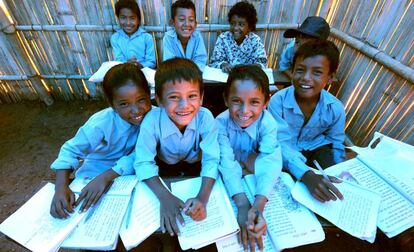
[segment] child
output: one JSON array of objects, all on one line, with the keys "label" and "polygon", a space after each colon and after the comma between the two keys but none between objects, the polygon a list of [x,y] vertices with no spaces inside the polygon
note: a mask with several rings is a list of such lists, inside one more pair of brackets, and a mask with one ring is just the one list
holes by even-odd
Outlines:
[{"label": "child", "polygon": [[122,29],[116,31],[111,37],[111,45],[113,49],[115,61],[132,62],[141,67],[155,68],[156,64],[155,52],[153,40],[152,36],[139,27],[141,22],[140,10],[137,4],[134,0],[119,0],[115,5],[115,11]]},{"label": "child", "polygon": [[[312,161],[317,160],[325,168],[343,161],[345,135],[344,131],[345,121],[345,113],[343,105],[337,98],[323,89],[331,80],[338,67],[339,57],[339,52],[336,46],[330,41],[311,41],[302,45],[295,54],[293,61],[293,76],[292,81],[293,85],[276,93],[270,100],[269,110],[280,126],[278,133],[278,138],[282,143],[282,152],[285,165],[298,180],[302,180],[314,197],[322,202],[331,200],[342,199],[342,195],[332,183],[321,176],[314,173],[309,167],[315,167]],[[332,182],[340,182],[332,178]]]},{"label": "child", "polygon": [[171,22],[174,26],[174,29],[166,32],[163,39],[163,61],[176,57],[185,58],[190,59],[195,62],[201,71],[203,71],[207,61],[207,54],[202,36],[200,32],[195,30],[197,25],[195,7],[194,3],[189,0],[178,0],[172,4],[171,11],[172,17]]},{"label": "child", "polygon": [[[276,139],[277,128],[275,120],[265,108],[269,99],[269,81],[263,70],[258,65],[246,65],[235,67],[231,70],[224,93],[225,100],[228,110],[220,114],[216,119],[219,130],[220,160],[220,170],[229,193],[233,198],[238,208],[238,222],[241,228],[241,235],[244,248],[247,249],[249,239],[251,250],[254,250],[255,236],[258,242],[259,249],[263,250],[262,236],[266,230],[266,223],[263,217],[262,213],[270,193],[282,168],[282,159],[280,146]],[[241,184],[242,171],[246,173],[254,173],[257,178],[255,200],[251,207]]]},{"label": "child", "polygon": [[[187,59],[175,58],[163,62],[156,71],[155,78],[155,88],[156,98],[159,108],[154,108],[146,117],[142,124],[136,147],[136,156],[134,167],[139,180],[145,181],[160,200],[161,222],[161,228],[163,232],[167,231],[172,236],[180,233],[176,224],[176,218],[183,224],[183,219],[181,215],[182,210],[196,220],[203,220],[206,216],[206,206],[213,185],[218,174],[218,168],[220,155],[217,139],[217,131],[214,126],[214,119],[210,111],[202,107],[203,87],[201,72],[193,62]],[[201,168],[202,185],[196,198],[188,199],[185,204],[179,199],[170,193],[162,184],[158,176],[198,176]]]},{"label": "child", "polygon": [[[113,179],[121,175],[134,174],[132,156],[130,154],[134,149],[141,122],[146,113],[151,109],[150,92],[147,81],[137,65],[126,63],[115,66],[108,71],[103,80],[103,86],[104,92],[111,106],[94,114],[78,131],[74,138],[70,139],[62,146],[58,158],[52,163],[51,168],[56,170],[56,179],[55,194],[51,206],[51,215],[57,218],[67,218],[73,210],[73,206],[84,200],[80,210],[85,211],[97,202],[105,190],[110,184]],[[93,178],[82,191],[75,204],[74,194],[69,187],[69,174],[80,165],[79,158],[84,161],[76,173],[76,177],[87,178]]]},{"label": "child", "polygon": [[286,75],[292,78],[292,66],[294,54],[298,47],[305,43],[309,41],[322,40],[327,40],[330,33],[330,28],[328,23],[322,17],[314,16],[310,16],[305,19],[298,29],[289,29],[284,32],[283,36],[286,38],[295,38],[295,40],[289,43],[285,49],[282,53],[281,58],[279,62],[279,71],[283,71]]},{"label": "child", "polygon": [[264,68],[267,66],[267,57],[265,49],[260,37],[252,32],[256,30],[257,14],[253,5],[245,1],[235,4],[230,10],[228,14],[228,20],[230,24],[230,31],[220,34],[216,42],[210,62],[210,67],[219,68],[228,73],[235,65],[242,64],[257,64]]}]

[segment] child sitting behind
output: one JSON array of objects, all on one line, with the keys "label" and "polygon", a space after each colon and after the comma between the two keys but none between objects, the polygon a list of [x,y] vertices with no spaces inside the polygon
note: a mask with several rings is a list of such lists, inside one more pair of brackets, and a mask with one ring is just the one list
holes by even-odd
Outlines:
[{"label": "child sitting behind", "polygon": [[110,40],[114,55],[115,61],[130,62],[134,63],[141,67],[155,68],[156,62],[154,44],[152,36],[144,31],[140,26],[141,20],[140,8],[134,0],[119,0],[115,5],[115,11],[120,25],[122,29],[118,30],[112,35]]},{"label": "child sitting behind", "polygon": [[235,4],[230,10],[228,14],[228,20],[230,24],[230,31],[220,34],[216,42],[210,62],[210,67],[219,68],[228,73],[235,65],[244,64],[257,64],[264,68],[267,66],[267,55],[263,44],[259,36],[254,33],[257,21],[257,13],[253,5],[245,1]]},{"label": "child sitting behind", "polygon": [[[262,214],[269,195],[277,179],[282,168],[281,148],[277,140],[277,129],[276,122],[270,113],[265,109],[269,99],[269,81],[263,70],[258,65],[246,65],[235,67],[231,70],[224,93],[225,103],[228,109],[216,118],[219,134],[218,139],[220,147],[220,170],[229,193],[233,198],[238,208],[238,214],[237,219],[241,229],[240,235],[243,245],[246,251],[250,240],[250,248],[254,252],[255,236],[260,249],[264,250],[261,236],[266,232],[266,223]],[[257,181],[255,199],[251,206],[241,184],[242,174],[254,173]]]},{"label": "child sitting behind", "polygon": [[[187,59],[175,58],[163,62],[156,71],[155,78],[155,88],[156,98],[159,108],[154,108],[146,117],[141,126],[141,132],[138,138],[136,148],[136,156],[134,167],[139,180],[146,183],[160,200],[161,222],[161,228],[164,233],[166,229],[170,235],[179,234],[179,230],[176,223],[176,218],[181,224],[185,223],[180,213],[183,211],[195,220],[202,220],[207,216],[206,207],[214,182],[218,175],[218,168],[220,155],[217,139],[217,131],[214,125],[214,119],[210,111],[202,107],[203,87],[201,72],[193,62]],[[159,176],[197,176],[201,173],[202,179],[202,185],[196,198],[189,199],[184,203],[165,188],[161,182]]]},{"label": "child sitting behind", "polygon": [[282,53],[281,58],[279,62],[279,71],[283,71],[286,75],[292,78],[293,74],[292,75],[293,58],[297,49],[303,44],[309,41],[323,40],[327,40],[330,33],[330,29],[329,25],[326,20],[321,17],[315,16],[310,16],[305,19],[298,29],[289,29],[284,32],[283,36],[286,38],[295,38],[295,40],[289,43],[285,49]]},{"label": "child sitting behind", "polygon": [[195,7],[194,3],[189,0],[178,0],[172,4],[171,11],[172,18],[170,22],[174,25],[174,29],[166,32],[163,39],[163,61],[176,57],[191,59],[195,63],[196,63],[200,70],[203,71],[207,61],[207,52],[205,48],[204,42],[200,32],[195,30],[197,25]]},{"label": "child sitting behind", "polygon": [[[52,163],[51,168],[56,171],[56,181],[55,192],[50,211],[51,215],[57,218],[67,218],[73,211],[73,207],[83,201],[80,211],[85,211],[97,202],[113,179],[121,175],[134,174],[133,163],[133,152],[142,121],[146,113],[151,109],[150,92],[147,81],[142,73],[136,65],[128,63],[115,66],[108,71],[103,80],[103,86],[104,92],[111,106],[92,115],[89,119],[78,131],[75,136],[63,145],[56,160]],[[76,202],[74,194],[69,187],[69,177],[72,171],[80,165],[80,158],[84,161],[76,173],[76,177],[93,179],[85,186]]]},{"label": "child sitting behind", "polygon": [[339,52],[336,46],[330,41],[311,41],[302,45],[295,54],[293,62],[293,76],[292,81],[293,85],[278,92],[270,99],[269,110],[280,126],[278,137],[282,144],[284,164],[293,175],[304,183],[315,198],[322,202],[331,200],[342,199],[342,195],[339,191],[331,182],[340,182],[332,177],[330,182],[319,175],[315,174],[310,167],[315,167],[312,161],[316,160],[324,169],[344,160],[344,147],[343,143],[345,139],[344,127],[346,118],[343,104],[335,97],[323,89],[332,79],[337,69],[339,60]]}]

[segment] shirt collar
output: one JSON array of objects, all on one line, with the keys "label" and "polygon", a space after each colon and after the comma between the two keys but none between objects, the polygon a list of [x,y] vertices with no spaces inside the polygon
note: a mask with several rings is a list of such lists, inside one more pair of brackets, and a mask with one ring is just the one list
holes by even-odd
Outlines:
[{"label": "shirt collar", "polygon": [[133,127],[138,127],[140,126],[133,125],[121,118],[119,114],[112,108],[114,114],[114,118],[116,129],[117,131],[121,133],[121,132],[125,132],[132,128]]},{"label": "shirt collar", "polygon": [[143,28],[139,27],[138,27],[137,31],[134,33],[129,37],[122,28],[118,30],[119,33],[123,35],[121,36],[127,37],[131,39],[139,36],[145,32],[145,30]]},{"label": "shirt collar", "polygon": [[[288,87],[287,86],[286,97],[286,98],[284,102],[284,106],[287,108],[291,108],[294,112],[298,114],[302,114],[302,113],[296,101],[294,94],[294,86],[292,85]],[[332,97],[328,95],[329,93],[324,89],[322,89],[318,103],[319,104],[323,105],[324,110],[329,104],[335,103],[334,102],[336,101]]]},{"label": "shirt collar", "polygon": [[[167,111],[163,108],[159,108],[161,109],[160,122],[160,126],[161,132],[160,134],[163,139],[168,137],[174,134],[177,134],[182,135],[182,134],[178,128],[174,123],[168,116]],[[186,131],[191,130],[196,131],[196,119],[198,114],[197,114],[186,128]]]},{"label": "shirt collar", "polygon": [[258,119],[250,125],[247,128],[243,129],[236,123],[234,122],[230,116],[229,111],[227,110],[229,121],[229,128],[236,131],[243,131],[247,133],[252,139],[256,139],[257,135],[257,126],[259,122],[262,118],[264,113],[262,110],[262,112]]}]

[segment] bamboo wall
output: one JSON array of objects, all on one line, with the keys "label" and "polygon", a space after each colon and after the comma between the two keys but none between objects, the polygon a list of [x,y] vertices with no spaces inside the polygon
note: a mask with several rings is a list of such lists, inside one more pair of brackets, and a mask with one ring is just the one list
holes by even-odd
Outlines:
[{"label": "bamboo wall", "polygon": [[[289,41],[282,36],[285,29],[303,21],[309,15],[319,15],[326,19],[333,29],[330,38],[339,46],[341,53],[341,61],[337,77],[340,81],[339,86],[329,88],[345,105],[347,113],[347,134],[355,144],[366,144],[374,131],[379,131],[414,145],[414,70],[413,44],[414,32],[414,5],[412,0],[336,0],[255,0],[250,2],[254,4],[259,14],[258,33],[264,41],[269,57],[269,66],[275,68],[283,48]],[[0,0],[0,103],[10,103],[25,100],[42,100],[49,105],[55,100],[89,99],[97,95],[95,85],[85,80],[105,61],[113,59],[109,41],[110,37],[117,25],[117,21],[114,15],[114,0]],[[227,29],[227,13],[236,0],[195,0],[199,27],[203,34],[208,52],[211,53],[218,34]],[[152,33],[156,44],[159,58],[162,52],[161,44],[163,32],[167,30],[172,0],[137,0],[143,15],[142,25]]]}]

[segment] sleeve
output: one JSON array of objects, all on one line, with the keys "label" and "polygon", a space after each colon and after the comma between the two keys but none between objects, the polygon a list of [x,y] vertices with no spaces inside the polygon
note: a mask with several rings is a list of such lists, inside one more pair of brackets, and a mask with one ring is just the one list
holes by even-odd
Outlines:
[{"label": "sleeve", "polygon": [[135,173],[134,167],[133,167],[135,156],[135,150],[128,155],[124,156],[118,160],[112,169],[114,171],[121,176],[126,175],[131,175]]},{"label": "sleeve", "polygon": [[288,70],[292,68],[292,64],[294,53],[294,41],[291,41],[283,51],[279,63],[279,71],[284,71]]},{"label": "sleeve", "polygon": [[145,42],[145,53],[144,60],[143,62],[139,62],[145,67],[148,67],[154,69],[155,69],[156,65],[155,47],[154,43],[153,38],[150,34],[146,33],[142,35],[144,35],[146,37],[144,38]]},{"label": "sleeve", "polygon": [[255,51],[254,58],[254,63],[257,64],[261,65],[262,68],[266,68],[267,66],[267,61],[268,63],[266,51],[264,45],[261,41],[260,37],[258,35],[255,39],[255,43],[257,47]]},{"label": "sleeve", "polygon": [[119,61],[126,62],[127,60],[125,55],[123,55],[121,48],[119,44],[117,33],[116,33],[112,35],[111,38],[110,42],[113,49],[113,53],[115,61]]},{"label": "sleeve", "polygon": [[290,173],[294,175],[296,179],[300,180],[304,173],[311,169],[306,165],[306,158],[298,151],[291,145],[292,140],[287,122],[283,119],[281,111],[283,109],[281,100],[279,96],[275,95],[270,99],[268,110],[272,115],[278,125],[277,138],[281,145],[281,149],[283,161],[283,167],[287,168]]},{"label": "sleeve", "polygon": [[228,137],[226,126],[221,123],[218,118],[216,121],[216,125],[218,128],[218,140],[220,151],[220,161],[219,170],[222,176],[225,185],[228,191],[230,196],[232,197],[236,194],[244,192],[243,187],[241,182],[242,178],[242,169],[239,163],[235,159],[233,150],[231,146],[230,141]]},{"label": "sleeve", "polygon": [[145,117],[140,127],[140,132],[138,136],[135,151],[135,159],[134,166],[135,172],[139,181],[145,180],[158,175],[159,169],[155,162],[155,158],[157,151],[158,137],[157,137],[154,125],[159,125],[158,123],[154,123],[154,116],[156,113],[149,112]]},{"label": "sleeve", "polygon": [[167,34],[165,34],[163,38],[163,61],[170,59],[175,57],[171,39],[169,38]]},{"label": "sleeve", "polygon": [[257,183],[256,190],[256,195],[262,195],[268,198],[279,176],[282,169],[282,158],[281,147],[277,139],[277,126],[275,121],[270,114],[267,114],[269,118],[260,129],[259,138],[259,153],[256,159],[255,164],[255,175]]},{"label": "sleeve", "polygon": [[201,177],[209,177],[217,180],[218,174],[218,168],[220,160],[220,156],[218,140],[217,141],[218,135],[218,130],[215,124],[214,118],[210,111],[206,110],[203,116],[199,133],[200,133],[201,137],[200,147],[202,152],[202,161]]},{"label": "sleeve", "polygon": [[97,149],[97,148],[104,138],[104,133],[99,127],[95,127],[91,125],[90,120],[86,123],[80,128],[74,137],[63,144],[60,151],[57,159],[51,164],[51,168],[55,170],[62,169],[76,169],[79,165],[79,160],[84,158],[90,153]]},{"label": "sleeve", "polygon": [[345,140],[345,133],[344,131],[345,127],[346,117],[344,108],[341,103],[336,106],[333,106],[334,118],[334,120],[331,126],[328,130],[326,134],[326,139],[330,142],[332,143],[334,152],[334,159],[336,163],[340,163],[344,160],[345,152],[344,142]]},{"label": "sleeve", "polygon": [[222,34],[218,36],[212,55],[210,61],[210,66],[216,68],[220,68],[221,64],[225,62],[227,62],[228,63],[226,54],[224,37]]},{"label": "sleeve", "polygon": [[203,72],[207,62],[207,52],[205,47],[203,38],[200,32],[197,37],[195,54],[192,59],[202,72]]}]

